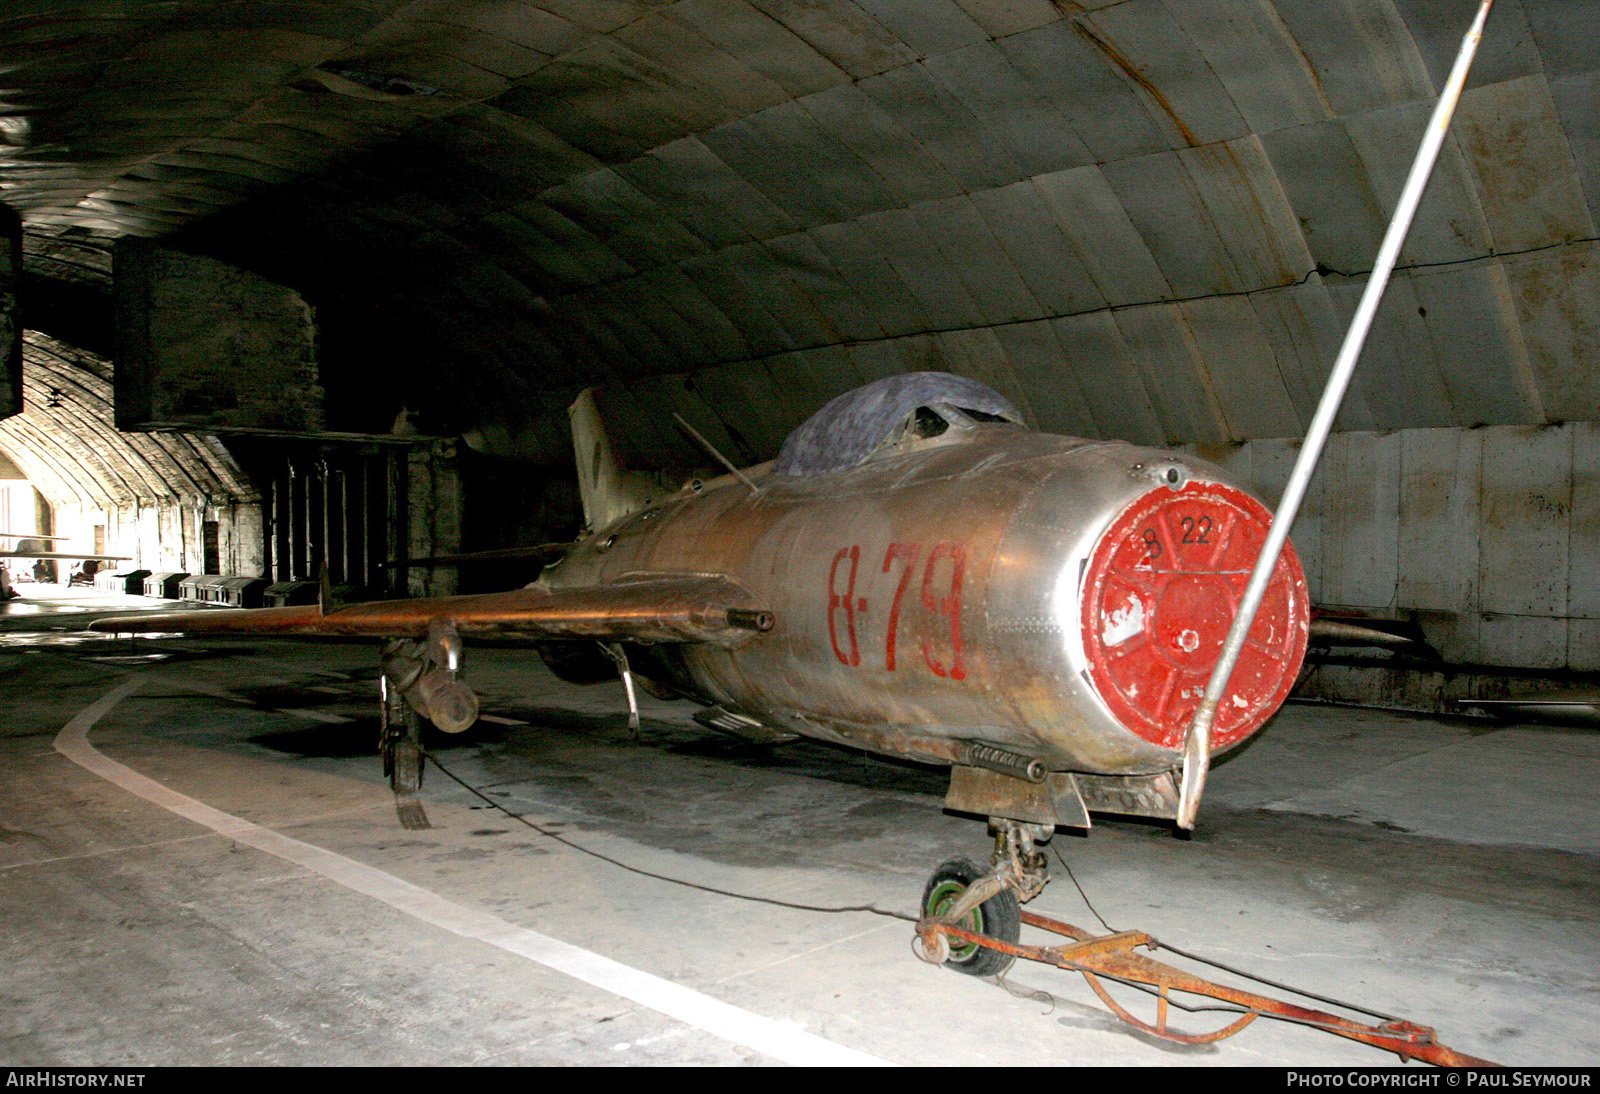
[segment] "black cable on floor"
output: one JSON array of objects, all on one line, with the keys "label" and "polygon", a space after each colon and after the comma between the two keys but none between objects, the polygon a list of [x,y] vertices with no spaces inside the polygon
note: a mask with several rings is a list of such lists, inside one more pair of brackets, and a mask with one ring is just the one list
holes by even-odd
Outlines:
[{"label": "black cable on floor", "polygon": [[[422,749],[423,754],[447,777],[497,811],[532,830],[573,850],[633,874],[714,895],[789,909],[828,914],[862,913],[914,923],[920,922],[917,916],[881,909],[873,905],[825,906],[805,904],[727,890],[643,869],[581,845],[512,811],[460,778],[441,763],[435,754]],[[1153,939],[1156,946],[1201,964],[1227,972],[1247,980],[1303,997],[1388,1021],[1400,1021],[1395,1016],[1301,989],[1256,975]],[[1058,848],[1053,847],[1057,858],[1088,908],[1106,931],[1117,933],[1097,911]],[[1215,1011],[1244,1013],[1244,1008],[1228,1005],[1188,1005],[1170,998],[1169,1004],[1192,1013]],[[1038,989],[1014,989],[1003,976],[996,979],[1007,992],[1041,1001],[1041,994],[1053,1004],[1058,1000],[1052,993]],[[1102,973],[1101,977],[1150,994],[1156,993],[1146,985]],[[1284,1017],[1285,1021],[1321,1028],[1323,1024],[1310,1019],[1296,1019]]]},{"label": "black cable on floor", "polygon": [[727,890],[646,870],[621,861],[577,843],[558,833],[545,828],[512,811],[469,784],[444,766],[433,753],[423,750],[422,754],[443,774],[493,808],[515,821],[571,849],[631,873],[710,894],[795,910],[830,914],[865,913],[914,923],[918,921],[917,916],[881,909],[874,905],[822,906],[805,904]]}]

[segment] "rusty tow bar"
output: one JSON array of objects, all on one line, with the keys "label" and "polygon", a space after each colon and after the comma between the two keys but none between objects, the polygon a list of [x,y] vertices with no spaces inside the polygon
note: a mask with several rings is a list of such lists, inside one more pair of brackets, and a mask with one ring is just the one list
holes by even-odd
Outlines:
[{"label": "rusty tow bar", "polygon": [[[923,959],[942,965],[952,941],[962,945],[974,944],[994,951],[1080,973],[1099,998],[1118,1018],[1139,1030],[1165,1040],[1188,1045],[1210,1044],[1234,1036],[1261,1016],[1313,1027],[1395,1053],[1402,1058],[1448,1067],[1500,1065],[1456,1051],[1438,1042],[1434,1029],[1397,1019],[1370,1024],[1211,981],[1133,951],[1142,947],[1154,953],[1160,945],[1147,933],[1127,930],[1098,936],[1073,925],[1022,909],[1021,923],[1072,940],[1065,944],[1046,946],[1014,944],[973,932],[939,917],[922,918],[916,929]],[[1173,993],[1213,999],[1241,1008],[1238,1018],[1220,1029],[1198,1034],[1183,1034],[1168,1027],[1169,1006],[1191,1009],[1171,999]],[[1137,1018],[1111,996],[1101,978],[1154,990],[1157,1010],[1153,1024]]]}]

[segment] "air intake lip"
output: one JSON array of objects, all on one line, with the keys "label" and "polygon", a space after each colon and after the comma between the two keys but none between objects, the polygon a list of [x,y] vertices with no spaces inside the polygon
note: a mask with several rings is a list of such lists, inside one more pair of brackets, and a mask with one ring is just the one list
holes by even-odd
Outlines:
[{"label": "air intake lip", "polygon": [[[1159,487],[1143,494],[1119,514],[1093,548],[1082,585],[1082,634],[1090,682],[1122,726],[1153,744],[1177,748],[1206,686],[1271,521],[1271,514],[1253,497],[1234,487],[1195,478],[1178,489]],[[1253,733],[1279,708],[1293,687],[1307,647],[1310,607],[1305,579],[1292,545],[1286,545],[1232,678],[1213,735],[1213,749],[1224,749]]]}]

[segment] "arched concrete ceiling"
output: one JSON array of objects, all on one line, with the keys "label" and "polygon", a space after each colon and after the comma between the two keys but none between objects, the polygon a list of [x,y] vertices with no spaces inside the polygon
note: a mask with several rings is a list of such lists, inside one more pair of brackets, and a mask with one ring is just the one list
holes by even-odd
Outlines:
[{"label": "arched concrete ceiling", "polygon": [[252,500],[257,496],[234,460],[215,438],[176,434],[134,434],[118,432],[112,420],[111,368],[106,360],[31,330],[24,333],[24,412],[0,421],[0,453],[9,458],[53,505],[82,505],[101,510],[201,498],[215,504]]},{"label": "arched concrete ceiling", "polygon": [[[554,455],[564,447],[558,416],[539,434],[525,427],[581,384],[602,383],[636,450],[663,461],[687,455],[664,410],[679,408],[745,457],[770,456],[786,431],[838,390],[888,372],[940,366],[991,381],[1048,429],[1145,441],[1208,441],[1297,434],[1302,428],[1475,0],[573,0],[374,3],[256,2],[33,6],[0,22],[9,149],[0,159],[3,198],[39,228],[165,236],[301,288],[320,309],[330,397],[381,428],[399,400],[495,449]],[[1600,6],[1596,0],[1498,0],[1475,73],[1341,424],[1348,429],[1600,418],[1600,265],[1595,248],[1600,186]]]}]

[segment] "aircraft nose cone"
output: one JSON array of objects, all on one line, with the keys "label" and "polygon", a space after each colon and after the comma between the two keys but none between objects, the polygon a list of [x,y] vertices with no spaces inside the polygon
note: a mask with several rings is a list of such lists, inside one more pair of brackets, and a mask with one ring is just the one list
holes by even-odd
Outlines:
[{"label": "aircraft nose cone", "polygon": [[1157,629],[1157,645],[1169,662],[1185,672],[1207,671],[1218,655],[1232,619],[1235,599],[1225,579],[1210,575],[1181,575],[1160,586],[1153,615]]},{"label": "aircraft nose cone", "polygon": [[[1114,716],[1127,729],[1152,743],[1176,748],[1207,684],[1270,522],[1270,515],[1256,499],[1231,486],[1195,479],[1176,490],[1159,487],[1138,498],[1114,519],[1091,553],[1082,588],[1082,635],[1091,683]],[[1303,575],[1292,547],[1286,547],[1235,671],[1214,732],[1214,747],[1227,747],[1258,729],[1289,696],[1308,642],[1309,600]]]}]

